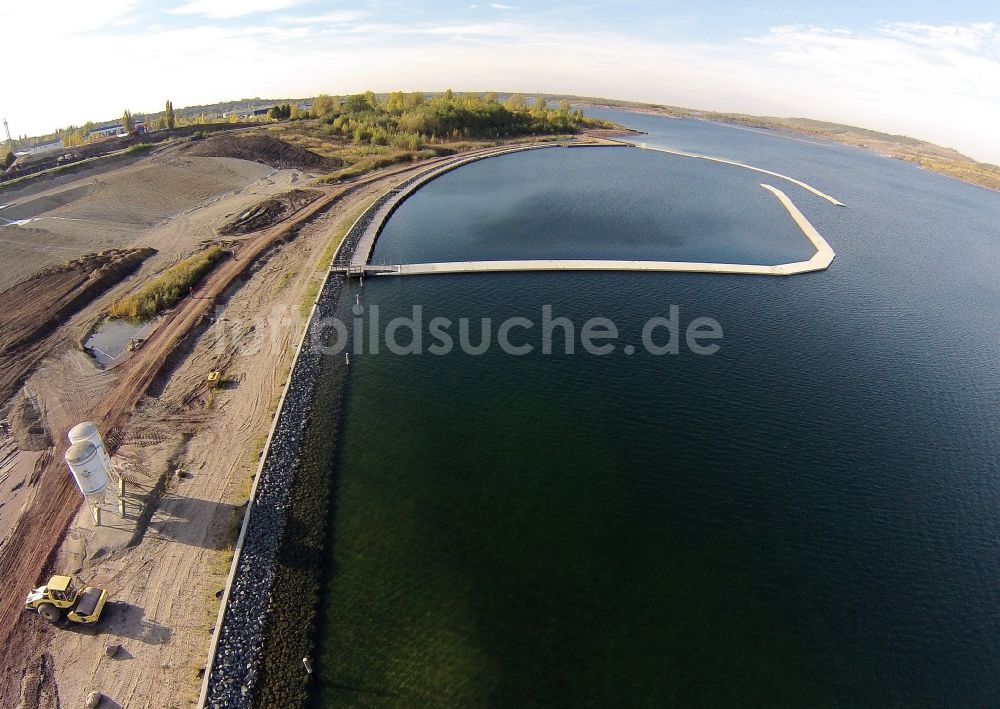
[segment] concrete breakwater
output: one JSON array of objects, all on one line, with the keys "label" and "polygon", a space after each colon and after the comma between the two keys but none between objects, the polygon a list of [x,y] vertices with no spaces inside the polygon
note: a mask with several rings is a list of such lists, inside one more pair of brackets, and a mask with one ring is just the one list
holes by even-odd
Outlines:
[{"label": "concrete breakwater", "polygon": [[534,145],[525,145],[496,149],[489,149],[471,154],[462,159],[451,162],[444,166],[428,171],[406,181],[385,196],[385,200],[374,213],[362,235],[350,261],[352,267],[359,268],[368,264],[376,241],[385,224],[399,206],[403,202],[425,184],[447,173],[470,163],[487,158],[518,152],[545,148],[560,147],[559,142]]},{"label": "concrete breakwater", "polygon": [[[547,147],[571,147],[557,143],[537,146],[522,146],[479,153],[427,172],[397,187],[374,212],[349,263],[337,263],[345,267],[345,271],[357,275],[363,271],[372,276],[420,276],[444,274],[530,271],[626,271],[708,273],[750,275],[785,276],[825,270],[835,258],[835,251],[785,193],[769,184],[761,183],[760,187],[774,195],[816,250],[806,261],[771,264],[716,263],[676,261],[593,259],[576,259],[494,260],[393,264],[378,265],[369,263],[376,241],[388,221],[398,207],[427,183],[448,172],[471,162],[508,153]],[[795,178],[768,170],[730,160],[669,149],[636,145],[628,142],[608,139],[607,147],[641,148],[678,156],[715,162],[776,177],[807,190],[836,206],[845,206],[842,202]],[[580,145],[572,147],[594,147]]]},{"label": "concrete breakwater", "polygon": [[[823,270],[829,267],[835,256],[835,251],[783,191],[762,182],[761,187],[774,195],[816,250],[808,260],[770,265],[671,261],[593,259],[550,259],[419,263],[395,265],[373,273],[378,276],[416,276],[444,274],[531,271],[624,271],[647,272],[684,272],[775,276],[786,276]],[[367,233],[374,232],[382,222],[377,221],[384,216],[379,214]]]}]

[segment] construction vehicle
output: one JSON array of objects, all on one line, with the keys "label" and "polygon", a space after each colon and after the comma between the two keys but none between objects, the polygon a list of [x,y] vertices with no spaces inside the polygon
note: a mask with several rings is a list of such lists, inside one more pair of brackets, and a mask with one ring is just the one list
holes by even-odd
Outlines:
[{"label": "construction vehicle", "polygon": [[64,610],[70,609],[66,616],[72,622],[83,624],[92,624],[98,621],[107,600],[107,591],[89,586],[83,587],[79,580],[71,576],[53,575],[48,583],[30,592],[25,600],[25,610],[33,610],[50,623],[59,622]]}]

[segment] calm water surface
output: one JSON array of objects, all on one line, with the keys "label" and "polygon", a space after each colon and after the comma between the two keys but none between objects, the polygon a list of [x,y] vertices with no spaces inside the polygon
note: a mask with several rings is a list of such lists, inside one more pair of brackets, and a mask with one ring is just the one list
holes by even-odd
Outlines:
[{"label": "calm water surface", "polygon": [[595,259],[660,260],[770,264],[808,260],[815,250],[775,197],[760,186],[762,174],[725,165],[636,149],[603,147],[541,150],[513,154],[476,162],[438,178],[420,190],[419,198],[407,199],[389,221],[376,243],[372,262],[402,263],[481,260],[540,259]]},{"label": "calm water surface", "polygon": [[[606,111],[593,112],[649,132],[644,141],[746,161],[798,177],[848,204],[841,210],[796,187],[781,185],[839,253],[829,271],[786,278],[637,273],[505,274],[365,280],[362,303],[381,306],[383,322],[420,304],[428,317],[538,317],[543,304],[579,323],[597,314],[614,319],[622,334],[614,355],[505,355],[495,348],[480,356],[352,356],[343,448],[338,457],[318,672],[318,706],[534,706],[797,705],[992,706],[1000,697],[1000,195],[847,147],[817,144],[705,123]],[[452,173],[406,202],[379,240],[375,259],[452,260],[538,255],[642,258],[719,253],[767,260],[797,247],[752,176],[635,151],[555,149],[487,161]],[[713,316],[725,330],[721,350],[714,356],[623,354],[623,344],[638,345],[642,322],[679,305],[682,325],[697,316]],[[735,211],[712,190],[717,180],[755,208]],[[684,229],[704,217],[704,230]]]}]

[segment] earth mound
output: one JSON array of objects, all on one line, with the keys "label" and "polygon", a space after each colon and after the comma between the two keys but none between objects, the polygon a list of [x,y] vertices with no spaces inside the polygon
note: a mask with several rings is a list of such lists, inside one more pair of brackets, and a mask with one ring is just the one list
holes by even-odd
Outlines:
[{"label": "earth mound", "polygon": [[272,197],[249,209],[239,215],[234,219],[219,229],[221,235],[245,234],[265,228],[281,221],[291,214],[319,198],[323,193],[316,190],[295,189],[286,193]]},{"label": "earth mound", "polygon": [[292,145],[279,139],[267,136],[247,136],[217,135],[191,143],[182,151],[184,155],[207,157],[225,157],[241,159],[266,164],[277,169],[301,169],[322,170],[340,167],[340,161],[326,158],[307,150]]},{"label": "earth mound", "polygon": [[27,451],[37,451],[44,450],[52,445],[52,441],[45,427],[40,414],[33,400],[26,395],[22,395],[17,398],[9,416],[9,422],[12,435],[17,442],[19,449]]}]

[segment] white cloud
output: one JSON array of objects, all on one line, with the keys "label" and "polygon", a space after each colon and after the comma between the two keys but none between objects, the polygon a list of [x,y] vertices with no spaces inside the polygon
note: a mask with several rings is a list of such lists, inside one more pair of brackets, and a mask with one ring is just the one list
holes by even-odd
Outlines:
[{"label": "white cloud", "polygon": [[[489,90],[586,94],[770,115],[807,116],[911,135],[960,149],[979,159],[1000,162],[1000,144],[994,136],[1000,117],[1000,30],[990,22],[966,25],[886,24],[862,32],[810,26],[777,27],[761,35],[730,43],[652,41],[610,32],[574,32],[528,22],[357,23],[359,11],[319,13],[326,21],[298,22],[291,20],[237,29],[214,22],[198,27],[151,30],[146,23],[111,30],[111,23],[133,16],[131,5],[123,3],[114,7],[71,11],[71,18],[95,29],[79,34],[71,21],[58,23],[55,42],[43,54],[34,50],[31,32],[10,34],[5,48],[11,56],[32,55],[31,71],[5,72],[5,93],[19,98],[6,112],[15,133],[38,133],[66,124],[113,117],[127,106],[136,111],[159,110],[168,96],[177,106],[218,101],[253,95],[287,97],[372,90]],[[94,81],[66,81],[67,70],[82,56],[90,67],[114,67]],[[288,0],[250,0],[239,7],[270,8]],[[10,7],[0,10],[0,22],[9,27]]]},{"label": "white cloud", "polygon": [[373,39],[391,36],[429,37],[476,38],[496,42],[515,40],[530,32],[531,28],[525,25],[498,21],[498,22],[433,24],[420,25],[388,24],[373,23],[354,26],[348,30],[352,34],[369,36]]},{"label": "white cloud", "polygon": [[768,35],[749,41],[764,52],[759,59],[782,84],[795,90],[796,101],[791,102],[799,114],[848,121],[860,125],[904,133],[953,146],[997,162],[1000,156],[991,126],[1000,125],[1000,33],[992,23],[938,26],[896,23],[883,25],[870,33],[836,32],[814,27],[782,27],[773,29]]},{"label": "white cloud", "polygon": [[494,9],[503,11],[516,10],[517,8],[516,6],[512,6],[499,3],[490,3],[490,7]]},{"label": "white cloud", "polygon": [[4,45],[28,34],[33,39],[43,35],[47,39],[73,34],[82,34],[113,24],[127,23],[136,8],[137,0],[121,0],[116,2],[82,3],[75,0],[39,0],[30,2],[7,2],[0,4],[0,27],[4,28]]},{"label": "white cloud", "polygon": [[270,12],[288,9],[303,2],[303,0],[191,0],[185,4],[165,10],[167,13],[181,15],[185,14],[200,15],[215,19],[226,19],[264,12]]},{"label": "white cloud", "polygon": [[279,18],[280,22],[288,24],[311,25],[319,25],[340,24],[357,22],[368,17],[368,13],[363,11],[345,10],[345,11],[325,13],[321,15],[311,16],[301,16],[287,15]]}]

